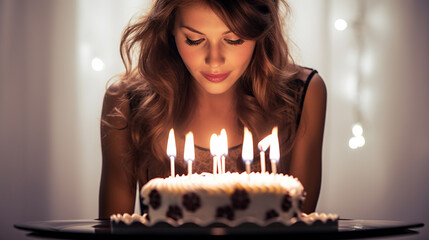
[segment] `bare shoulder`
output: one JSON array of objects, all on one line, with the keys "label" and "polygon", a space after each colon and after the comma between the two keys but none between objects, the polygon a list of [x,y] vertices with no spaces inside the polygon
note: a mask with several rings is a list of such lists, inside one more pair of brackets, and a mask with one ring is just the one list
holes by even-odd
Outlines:
[{"label": "bare shoulder", "polygon": [[317,132],[322,129],[325,120],[327,100],[327,89],[324,81],[321,76],[317,73],[313,73],[312,77],[309,80],[309,77],[313,70],[305,68],[301,68],[303,69],[299,72],[299,78],[305,81],[309,81],[307,90],[306,91],[302,109],[301,126],[305,129],[313,129],[313,132]]},{"label": "bare shoulder", "polygon": [[308,78],[313,70],[305,69],[299,74],[303,74],[300,79],[303,79],[309,81],[305,96],[303,102],[303,106],[302,106],[300,123],[299,124],[297,138],[306,140],[302,140],[308,143],[321,144],[320,142],[323,137],[324,126],[326,114],[327,98],[327,91],[325,83],[321,76],[317,73],[314,73],[310,80]]},{"label": "bare shoulder", "polygon": [[114,100],[125,96],[126,94],[126,89],[125,84],[119,81],[115,81],[107,87],[105,94],[105,99],[108,98],[106,99]]},{"label": "bare shoulder", "polygon": [[126,88],[124,84],[120,82],[115,82],[113,83],[107,87],[104,97],[104,105],[108,105],[105,107],[107,107],[111,105],[115,105],[125,100],[126,98],[127,93],[126,92]]},{"label": "bare shoulder", "polygon": [[308,95],[317,95],[315,96],[322,100],[326,100],[327,94],[327,89],[324,81],[321,76],[317,73],[316,73],[311,80],[311,81],[308,87],[307,94]]},{"label": "bare shoulder", "polygon": [[[129,106],[127,97],[126,88],[124,84],[119,82],[115,82],[110,85],[106,90],[104,97],[102,111],[102,119],[114,122],[124,124],[122,122],[129,112]],[[118,116],[122,116],[119,119]]]},{"label": "bare shoulder", "polygon": [[325,82],[321,76],[317,72],[312,75],[311,79],[307,79],[313,71],[314,70],[310,69],[301,67],[298,74],[298,78],[307,81],[305,80],[310,81],[307,91],[306,96],[306,101],[308,97],[309,99],[314,98],[314,97],[320,100],[326,100],[327,93],[327,89],[325,83]]}]

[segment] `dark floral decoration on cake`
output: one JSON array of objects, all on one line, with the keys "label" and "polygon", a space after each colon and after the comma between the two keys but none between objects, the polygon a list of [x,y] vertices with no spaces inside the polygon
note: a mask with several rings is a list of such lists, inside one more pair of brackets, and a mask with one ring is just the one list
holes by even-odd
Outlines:
[{"label": "dark floral decoration on cake", "polygon": [[303,204],[306,198],[307,194],[308,193],[304,191],[298,203],[299,210],[303,211],[301,210],[303,210]]},{"label": "dark floral decoration on cake", "polygon": [[183,205],[187,211],[195,212],[201,206],[201,202],[200,198],[196,193],[192,192],[183,195]]},{"label": "dark floral decoration on cake", "polygon": [[161,204],[161,196],[159,192],[155,189],[153,189],[149,194],[149,203],[152,208],[155,209],[159,208]]},{"label": "dark floral decoration on cake", "polygon": [[279,217],[279,214],[273,209],[269,210],[266,212],[265,220],[268,220]]},{"label": "dark floral decoration on cake", "polygon": [[304,199],[299,199],[298,204],[299,211],[300,209],[302,212],[303,208]]},{"label": "dark floral decoration on cake", "polygon": [[166,214],[167,217],[171,218],[176,221],[184,217],[183,216],[182,210],[179,206],[175,205],[170,205]]},{"label": "dark floral decoration on cake", "polygon": [[226,206],[218,207],[216,211],[216,218],[225,218],[232,221],[233,220],[235,219],[234,209],[231,206],[227,205]]},{"label": "dark floral decoration on cake", "polygon": [[232,207],[235,209],[241,210],[245,210],[248,206],[250,202],[250,199],[248,194],[246,190],[242,189],[235,189],[235,190],[231,196]]},{"label": "dark floral decoration on cake", "polygon": [[292,205],[291,198],[289,195],[290,194],[285,194],[282,199],[281,204],[281,209],[285,212],[289,211]]}]

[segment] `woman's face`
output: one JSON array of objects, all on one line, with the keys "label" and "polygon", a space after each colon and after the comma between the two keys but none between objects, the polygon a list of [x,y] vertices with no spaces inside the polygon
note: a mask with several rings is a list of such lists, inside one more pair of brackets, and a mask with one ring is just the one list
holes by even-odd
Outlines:
[{"label": "woman's face", "polygon": [[255,46],[255,41],[241,39],[231,31],[217,15],[207,6],[200,3],[196,3],[179,9],[176,17],[175,26],[173,32],[178,50],[182,59],[190,73],[199,84],[202,89],[211,94],[221,94],[231,89],[244,72],[250,63]]}]

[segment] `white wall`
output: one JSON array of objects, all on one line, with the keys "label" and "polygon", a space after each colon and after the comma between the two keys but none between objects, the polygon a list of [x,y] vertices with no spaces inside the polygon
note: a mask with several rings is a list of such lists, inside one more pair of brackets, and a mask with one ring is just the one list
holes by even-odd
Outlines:
[{"label": "white wall", "polygon": [[[16,232],[11,225],[19,220],[35,219],[39,218],[44,219],[49,218],[51,211],[50,184],[52,180],[49,175],[51,170],[50,165],[50,111],[48,107],[50,101],[49,92],[50,85],[49,70],[50,52],[47,47],[51,42],[50,31],[51,16],[45,13],[51,11],[51,4],[47,2],[1,1],[0,6],[0,95],[0,186],[1,196],[0,213],[0,239],[16,238]],[[57,183],[62,180],[56,179]]]},{"label": "white wall", "polygon": [[[338,213],[345,218],[384,219],[429,223],[427,176],[429,153],[429,119],[428,96],[429,30],[425,25],[429,22],[429,3],[424,0],[348,0],[293,0],[290,34],[297,47],[293,51],[299,63],[319,70],[328,87],[328,108],[325,138],[322,191],[317,211]],[[120,33],[130,18],[141,9],[146,9],[149,4],[136,0],[118,1],[84,0],[66,1],[44,0],[0,0],[0,149],[0,238],[22,238],[26,233],[12,229],[12,224],[30,220],[96,218],[101,160],[99,137],[99,120],[102,98],[106,82],[111,76],[122,71],[118,50]],[[340,17],[350,21],[361,20],[362,31],[361,66],[360,68],[354,27],[340,33],[333,28],[333,20]],[[358,118],[363,123],[366,146],[352,151],[348,146],[348,140],[352,136],[351,127]],[[91,70],[91,61],[95,56],[104,61],[105,69],[98,72]],[[415,239],[429,237],[426,226]],[[360,106],[361,117],[356,116],[356,106]],[[359,17],[359,6],[364,14]]]},{"label": "white wall", "polygon": [[[301,62],[305,65],[316,67],[325,79],[328,89],[328,107],[324,150],[323,177],[322,191],[317,211],[339,213],[342,218],[383,219],[429,223],[429,209],[427,205],[429,198],[429,189],[426,185],[429,180],[427,172],[429,168],[429,96],[427,92],[429,88],[429,29],[427,25],[429,21],[429,2],[422,0],[407,1],[395,0],[360,0],[350,1],[334,0],[321,2],[316,0],[297,0],[292,2],[298,16],[295,37],[301,50]],[[349,138],[353,136],[351,128],[356,121],[360,121],[363,126],[366,143],[363,148],[353,150],[348,147]],[[349,28],[341,32],[334,29],[334,23],[337,18],[343,18],[349,22]],[[410,236],[409,239],[428,239],[429,232],[426,226],[418,236]],[[359,51],[359,31],[361,38]]]},{"label": "white wall", "polygon": [[[0,48],[1,52],[0,77],[0,211],[0,239],[13,239],[22,238],[26,233],[12,228],[14,223],[36,220],[97,218],[98,214],[98,190],[101,167],[101,157],[99,139],[99,125],[102,100],[106,83],[113,75],[123,70],[119,53],[119,44],[121,32],[132,16],[141,10],[147,9],[149,1],[129,0],[120,2],[113,0],[83,0],[67,1],[45,0],[1,0],[0,5]],[[95,57],[102,59],[105,65],[104,70],[97,72],[91,69],[91,60]]]}]

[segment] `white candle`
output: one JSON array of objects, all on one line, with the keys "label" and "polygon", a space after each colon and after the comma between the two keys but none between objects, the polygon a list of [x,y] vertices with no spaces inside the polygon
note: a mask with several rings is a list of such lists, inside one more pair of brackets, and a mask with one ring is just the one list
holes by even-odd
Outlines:
[{"label": "white candle", "polygon": [[217,173],[218,163],[218,136],[216,134],[212,134],[211,136],[210,143],[210,151],[213,157],[213,174],[215,174]]},{"label": "white candle", "polygon": [[222,173],[224,173],[226,172],[226,168],[225,161],[226,157],[228,154],[228,144],[226,130],[224,129],[222,129],[220,135],[221,146],[221,151],[220,156],[221,154]]},{"label": "white candle", "polygon": [[272,170],[272,171],[275,175],[277,173],[276,166],[280,158],[280,153],[278,135],[278,127],[274,127],[271,135],[272,136],[271,140],[270,149],[270,158]]},{"label": "white candle", "polygon": [[265,162],[265,152],[268,148],[270,146],[271,140],[271,135],[268,135],[258,143],[258,148],[260,152],[261,171],[261,173],[265,173],[266,169]]},{"label": "white candle", "polygon": [[266,169],[265,171],[265,153],[266,152],[262,151],[260,153],[260,159],[261,169],[261,173],[265,173]]},{"label": "white candle", "polygon": [[222,172],[222,167],[221,156],[219,154],[216,156],[217,164],[217,173],[221,174]]},{"label": "white candle", "polygon": [[188,175],[191,175],[192,173],[192,164],[195,159],[194,139],[192,132],[189,132],[186,136],[185,140],[184,159],[188,166]]},{"label": "white candle", "polygon": [[173,129],[171,129],[169,133],[167,147],[167,155],[170,159],[170,163],[171,175],[173,178],[175,175],[175,165],[176,149],[175,138]]},{"label": "white candle", "polygon": [[244,136],[242,150],[242,158],[246,166],[246,172],[249,173],[250,173],[250,167],[251,163],[253,160],[253,140],[251,132],[249,131],[247,127],[245,127],[244,130]]}]

